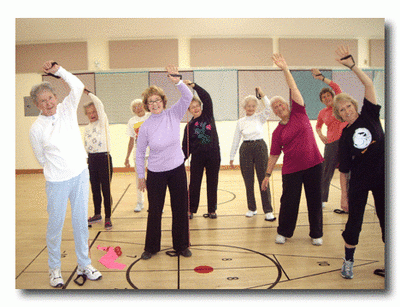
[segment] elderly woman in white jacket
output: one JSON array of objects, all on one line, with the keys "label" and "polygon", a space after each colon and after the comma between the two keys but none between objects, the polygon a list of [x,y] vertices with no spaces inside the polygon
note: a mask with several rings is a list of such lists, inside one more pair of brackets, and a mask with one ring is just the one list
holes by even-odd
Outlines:
[{"label": "elderly woman in white jacket", "polygon": [[230,164],[233,169],[233,161],[242,137],[244,139],[240,148],[240,166],[242,175],[245,183],[247,199],[248,211],[245,217],[251,217],[257,214],[256,202],[254,194],[254,169],[256,169],[261,195],[262,204],[265,215],[265,220],[272,221],[276,219],[273,214],[273,209],[271,205],[271,195],[269,186],[265,191],[261,191],[261,184],[264,178],[268,163],[268,150],[267,145],[263,138],[263,125],[270,119],[275,117],[270,107],[270,103],[267,97],[258,86],[257,90],[261,97],[261,101],[264,107],[262,112],[256,112],[258,101],[255,96],[247,96],[244,100],[244,108],[246,112],[246,116],[239,119],[236,128],[232,144],[230,156]]},{"label": "elderly woman in white jacket", "polygon": [[50,83],[46,82],[33,86],[30,94],[33,101],[40,111],[40,114],[30,129],[30,141],[35,156],[42,167],[46,181],[47,209],[49,215],[46,238],[48,254],[48,260],[50,280],[50,285],[54,287],[62,287],[64,283],[61,274],[61,251],[60,251],[62,231],[69,198],[71,206],[72,223],[78,267],[77,271],[78,275],[85,275],[91,280],[96,280],[102,277],[101,273],[94,268],[89,257],[87,216],[88,216],[89,177],[86,159],[86,154],[82,141],[77,118],[77,109],[84,87],[80,80],[53,61],[46,61],[43,66],[43,71],[62,78],[67,83],[71,90],[67,97],[59,104],[55,93]]}]

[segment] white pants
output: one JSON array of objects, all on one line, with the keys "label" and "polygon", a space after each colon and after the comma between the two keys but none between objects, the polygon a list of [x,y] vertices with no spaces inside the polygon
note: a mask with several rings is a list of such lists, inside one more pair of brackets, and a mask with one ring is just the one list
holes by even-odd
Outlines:
[{"label": "white pants", "polygon": [[86,168],[81,174],[69,180],[61,182],[46,182],[47,206],[47,211],[49,216],[46,239],[48,252],[48,263],[50,269],[61,268],[61,253],[60,249],[61,245],[62,232],[67,208],[68,199],[70,200],[73,231],[75,245],[75,249],[78,265],[85,267],[90,264],[88,240],[89,239],[88,220],[89,174]]}]

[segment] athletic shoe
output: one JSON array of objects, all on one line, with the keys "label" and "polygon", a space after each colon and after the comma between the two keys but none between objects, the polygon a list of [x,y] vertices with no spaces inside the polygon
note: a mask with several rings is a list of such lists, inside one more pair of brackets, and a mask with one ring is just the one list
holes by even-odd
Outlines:
[{"label": "athletic shoe", "polygon": [[272,212],[268,212],[270,213],[266,213],[265,218],[266,221],[271,221],[271,222],[276,220],[276,218],[273,214]]},{"label": "athletic shoe", "polygon": [[140,203],[137,203],[137,205],[135,209],[134,208],[134,212],[140,212],[144,207],[144,205]]},{"label": "athletic shoe", "polygon": [[317,246],[321,246],[323,243],[323,242],[322,238],[312,238],[312,244]]},{"label": "athletic shoe", "polygon": [[53,287],[58,288],[63,286],[64,284],[63,278],[62,278],[61,274],[61,270],[58,268],[54,269],[49,269],[50,285]]},{"label": "athletic shoe", "polygon": [[78,265],[77,274],[80,275],[86,275],[87,278],[91,280],[98,280],[102,278],[102,274],[96,269],[91,265],[89,265],[84,268]]},{"label": "athletic shoe", "polygon": [[344,262],[342,266],[341,272],[341,276],[346,279],[352,279],[354,277],[353,272],[353,268],[354,262],[349,260],[348,261],[344,259]]},{"label": "athletic shoe", "polygon": [[253,211],[249,210],[246,214],[246,217],[251,217],[257,214],[257,211]]},{"label": "athletic shoe", "polygon": [[283,236],[279,234],[277,234],[275,241],[275,243],[280,244],[284,244],[286,241],[286,237]]},{"label": "athletic shoe", "polygon": [[94,215],[94,216],[89,218],[88,220],[88,224],[91,225],[95,223],[100,223],[102,220],[102,216],[100,215]]},{"label": "athletic shoe", "polygon": [[106,219],[105,224],[105,229],[107,230],[111,230],[112,228],[112,226],[111,219]]}]

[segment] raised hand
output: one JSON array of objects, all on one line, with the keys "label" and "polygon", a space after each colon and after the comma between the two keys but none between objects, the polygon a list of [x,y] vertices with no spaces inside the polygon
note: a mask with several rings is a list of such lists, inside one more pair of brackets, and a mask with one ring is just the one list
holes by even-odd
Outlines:
[{"label": "raised hand", "polygon": [[274,55],[273,53],[272,59],[275,64],[276,65],[283,70],[288,68],[288,66],[284,58],[281,54],[277,53],[275,53]]},{"label": "raised hand", "polygon": [[195,83],[189,80],[183,80],[183,84],[184,83],[189,87],[190,85],[190,87],[194,88]]},{"label": "raised hand", "polygon": [[166,69],[168,73],[168,78],[175,84],[177,84],[181,79],[181,77],[179,76],[173,76],[175,75],[179,75],[179,73],[178,68],[172,65],[168,65],[166,68]]},{"label": "raised hand", "polygon": [[54,61],[46,61],[43,65],[43,67],[42,68],[45,73],[49,74],[53,74],[57,72],[60,66],[57,64],[53,64],[56,62]]},{"label": "raised hand", "polygon": [[319,70],[319,69],[314,68],[312,69],[311,70],[312,74],[315,79],[320,80],[322,81],[324,78],[324,77]]},{"label": "raised hand", "polygon": [[347,46],[339,46],[336,51],[336,53],[339,57],[335,59],[341,64],[351,69],[354,67],[355,63],[353,58],[351,54],[350,55],[349,47]]}]

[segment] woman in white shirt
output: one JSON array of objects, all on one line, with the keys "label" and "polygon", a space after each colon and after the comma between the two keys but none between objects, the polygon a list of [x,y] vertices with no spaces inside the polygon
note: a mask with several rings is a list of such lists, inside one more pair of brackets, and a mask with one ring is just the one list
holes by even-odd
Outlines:
[{"label": "woman in white shirt", "polygon": [[264,178],[268,163],[268,149],[263,137],[263,124],[274,116],[270,106],[270,102],[259,87],[257,89],[262,98],[261,100],[264,106],[264,111],[256,113],[258,102],[256,97],[251,95],[244,98],[244,108],[246,112],[246,116],[239,119],[236,128],[232,144],[230,156],[230,164],[233,169],[233,161],[242,137],[243,141],[239,151],[240,157],[240,166],[242,175],[245,183],[248,209],[246,216],[251,217],[257,214],[256,203],[254,193],[254,168],[255,168],[260,188],[262,204],[265,215],[265,220],[272,221],[276,219],[273,214],[273,209],[271,205],[271,195],[269,185],[266,191],[261,191],[261,185]]},{"label": "woman in white shirt", "polygon": [[[128,121],[126,134],[129,136],[129,140],[126,158],[125,161],[125,166],[129,168],[130,164],[129,159],[133,150],[134,163],[136,168],[136,148],[138,135],[140,127],[144,122],[151,114],[150,112],[146,112],[145,107],[141,99],[136,99],[131,102],[131,110],[134,116]],[[137,204],[134,210],[136,212],[140,212],[144,207],[144,203],[145,199],[144,194],[139,188],[139,182],[137,174],[137,168],[135,173],[137,190]],[[147,149],[145,159],[145,164],[147,167],[147,161],[149,153],[149,149]]]},{"label": "woman in white shirt", "polygon": [[103,104],[97,96],[85,89],[85,93],[88,94],[92,101],[84,105],[85,113],[89,120],[89,124],[85,128],[84,138],[85,148],[88,154],[88,162],[90,178],[94,207],[94,215],[88,219],[88,225],[102,222],[101,209],[101,204],[103,199],[104,205],[105,221],[104,225],[106,230],[112,229],[111,214],[112,199],[110,187],[113,172],[112,159],[110,153],[110,134],[108,120]]},{"label": "woman in white shirt", "polygon": [[73,231],[78,267],[77,271],[78,275],[85,275],[92,280],[100,279],[103,275],[91,265],[88,242],[89,236],[87,221],[88,212],[89,182],[89,177],[86,160],[86,154],[82,141],[77,118],[77,109],[84,87],[80,80],[53,61],[46,61],[43,66],[43,71],[62,78],[67,83],[71,90],[66,98],[59,104],[55,93],[50,83],[46,82],[33,86],[30,95],[32,100],[41,112],[37,119],[30,129],[30,142],[36,158],[42,167],[46,181],[47,211],[49,216],[46,237],[50,282],[51,287],[62,287],[64,283],[61,274],[61,253],[60,249],[62,232],[67,207],[68,199],[70,199]]}]

